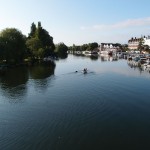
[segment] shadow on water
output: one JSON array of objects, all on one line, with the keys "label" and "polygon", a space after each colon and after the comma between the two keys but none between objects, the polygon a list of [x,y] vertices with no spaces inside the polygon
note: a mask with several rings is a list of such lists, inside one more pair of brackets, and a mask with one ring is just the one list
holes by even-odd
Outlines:
[{"label": "shadow on water", "polygon": [[27,94],[28,87],[27,84],[29,79],[33,79],[33,82],[35,82],[37,87],[46,89],[50,80],[47,80],[47,78],[53,75],[54,75],[55,66],[48,64],[44,65],[38,64],[40,65],[30,66],[29,68],[24,66],[25,67],[20,67],[8,69],[5,75],[4,76],[0,76],[0,90],[3,96],[4,96],[11,100],[11,103],[14,103],[21,102],[22,98]]},{"label": "shadow on water", "polygon": [[110,61],[118,61],[118,58],[115,56],[111,56],[107,55],[105,56],[100,56],[100,58],[101,62]]},{"label": "shadow on water", "polygon": [[37,91],[45,91],[49,86],[49,82],[51,82],[51,80],[54,74],[55,66],[51,65],[47,65],[49,64],[45,65],[39,65],[33,66],[29,68],[29,78],[32,79],[33,79],[34,86]]},{"label": "shadow on water", "polygon": [[79,59],[79,57],[82,58],[90,58],[92,60],[98,60],[99,59],[99,55],[97,54],[92,54],[88,55],[82,54],[75,54],[77,53],[73,54],[73,55],[78,57]]},{"label": "shadow on water", "polygon": [[25,96],[27,92],[27,89],[26,84],[28,80],[28,71],[26,67],[16,67],[18,68],[14,68],[8,69],[6,73],[5,72],[5,76],[0,77],[0,88],[2,92],[1,92],[4,96],[10,98],[8,99],[13,99],[12,103],[16,103],[20,98]]},{"label": "shadow on water", "polygon": [[29,77],[33,79],[44,79],[51,76],[52,75],[54,75],[54,70],[55,66],[50,65],[46,64],[48,65],[42,65],[38,64],[40,65],[33,66],[29,68]]},{"label": "shadow on water", "polygon": [[67,52],[66,54],[58,54],[58,57],[61,59],[66,59],[68,56]]},{"label": "shadow on water", "polygon": [[98,55],[92,55],[91,54],[90,59],[94,61],[98,60]]}]

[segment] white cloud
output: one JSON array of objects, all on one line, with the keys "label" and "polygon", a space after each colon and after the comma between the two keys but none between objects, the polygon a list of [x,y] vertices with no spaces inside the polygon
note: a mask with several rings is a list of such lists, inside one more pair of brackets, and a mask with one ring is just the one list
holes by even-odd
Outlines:
[{"label": "white cloud", "polygon": [[95,30],[106,30],[121,29],[125,29],[133,27],[137,27],[148,26],[150,25],[150,17],[145,18],[131,19],[130,19],[120,22],[119,22],[112,24],[104,24],[94,25],[90,27],[91,26],[87,27],[83,26],[79,29],[83,30],[88,30],[88,29],[92,30],[90,29]]},{"label": "white cloud", "polygon": [[90,29],[90,27],[82,26],[80,28],[81,30],[85,30]]}]

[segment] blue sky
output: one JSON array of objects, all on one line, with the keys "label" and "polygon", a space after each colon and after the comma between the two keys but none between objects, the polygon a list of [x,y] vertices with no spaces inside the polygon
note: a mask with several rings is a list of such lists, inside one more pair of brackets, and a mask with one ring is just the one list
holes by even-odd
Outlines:
[{"label": "blue sky", "polygon": [[87,0],[0,0],[0,31],[8,27],[14,27],[22,31],[23,34],[27,35],[30,31],[31,24],[34,22],[36,25],[40,20],[44,29],[45,28],[53,38],[55,44],[62,42],[69,46],[74,44],[77,45],[94,42],[100,43],[105,42],[121,43],[123,44],[128,42],[131,37],[139,37],[142,35],[150,35],[150,0]]}]

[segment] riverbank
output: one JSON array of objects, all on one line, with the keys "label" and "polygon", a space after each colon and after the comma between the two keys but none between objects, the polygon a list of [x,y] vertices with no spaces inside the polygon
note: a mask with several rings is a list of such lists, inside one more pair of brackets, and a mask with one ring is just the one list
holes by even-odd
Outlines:
[{"label": "riverbank", "polygon": [[23,66],[22,67],[26,66],[24,67],[29,67],[41,64],[42,65],[48,65],[55,66],[56,65],[54,60],[52,59],[44,60],[46,59],[41,59],[27,60],[28,59],[24,60],[24,62],[20,63],[15,63],[17,64],[11,63],[7,63],[5,62],[4,64],[4,62],[0,64],[0,76],[2,76],[6,74],[7,72],[7,70],[15,68]]}]

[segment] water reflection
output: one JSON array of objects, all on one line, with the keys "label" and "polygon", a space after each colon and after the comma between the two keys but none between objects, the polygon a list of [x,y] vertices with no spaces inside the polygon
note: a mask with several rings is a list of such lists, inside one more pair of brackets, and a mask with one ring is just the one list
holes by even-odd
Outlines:
[{"label": "water reflection", "polygon": [[34,86],[35,85],[37,89],[40,88],[45,89],[47,88],[50,81],[46,79],[55,73],[54,72],[55,66],[53,65],[47,64],[49,65],[38,65],[30,67],[22,67],[12,68],[8,70],[7,71],[5,75],[0,77],[0,89],[1,95],[8,98],[10,100],[14,100],[10,102],[13,103],[21,102],[23,96],[24,98],[27,93],[28,87],[27,85],[29,78],[34,80],[35,82]]},{"label": "water reflection", "polygon": [[46,64],[48,65],[39,65],[33,66],[29,68],[29,74],[30,78],[35,79],[44,79],[54,74],[54,70],[55,66],[50,65]]},{"label": "water reflection", "polygon": [[107,61],[117,61],[119,59],[115,56],[111,56],[107,55],[105,56],[100,56],[100,58],[102,62]]},{"label": "water reflection", "polygon": [[92,55],[90,56],[91,60],[98,60],[98,55]]},{"label": "water reflection", "polygon": [[93,55],[89,54],[85,55],[81,54],[72,54],[78,57],[81,56],[79,57],[83,57],[90,58],[92,60],[96,60],[100,59],[102,62],[107,61],[118,61],[119,58],[116,56],[105,55],[91,54]]},{"label": "water reflection", "polygon": [[[28,80],[28,71],[26,67],[20,67],[18,68],[14,68],[7,70],[6,74],[5,75],[5,76],[0,77],[0,87],[2,92],[1,93],[5,96],[9,98],[11,98],[15,100],[12,102],[16,103],[19,98],[24,97],[27,92],[27,89],[26,84]],[[16,98],[18,99],[15,99]]]},{"label": "water reflection", "polygon": [[136,66],[131,63],[127,63],[129,67],[135,70],[137,70],[141,73],[140,74],[147,72],[150,73],[150,72],[149,68],[145,68],[142,66]]},{"label": "water reflection", "polygon": [[86,54],[88,55],[82,54],[75,54],[77,53],[73,54],[75,56],[80,57],[84,58],[82,57],[90,58],[91,60],[95,60],[94,61],[99,59],[99,55],[97,54]]},{"label": "water reflection", "polygon": [[26,67],[20,67],[16,68],[12,68],[8,70],[7,71],[5,75],[0,77],[0,82],[1,82],[3,86],[8,87],[10,88],[15,87],[19,85],[24,84],[27,82],[28,78],[28,71]]},{"label": "water reflection", "polygon": [[58,57],[61,59],[66,59],[68,56],[67,52],[66,54],[58,54]]},{"label": "water reflection", "polygon": [[54,76],[54,71],[55,67],[54,65],[50,65],[46,64],[48,65],[40,65],[34,66],[29,68],[29,75],[31,79],[35,79],[33,81],[35,89],[40,92],[40,91],[44,91],[48,88],[50,83],[49,82],[53,79],[52,76],[53,74]]},{"label": "water reflection", "polygon": [[[12,94],[18,91],[18,87],[23,89],[25,94],[25,98],[19,98],[26,103],[12,106],[7,103],[7,94],[4,96],[0,95],[0,131],[1,135],[0,146],[2,150],[14,150],[31,149],[42,150],[49,149],[54,150],[58,149],[65,150],[79,150],[116,149],[114,148],[121,149],[128,144],[133,149],[135,149],[142,145],[149,146],[150,135],[149,130],[150,122],[149,118],[150,114],[150,102],[148,98],[150,95],[149,90],[150,82],[150,77],[148,78],[143,74],[139,76],[139,72],[128,66],[126,60],[121,60],[114,63],[109,61],[107,63],[99,61],[93,61],[88,58],[70,56],[68,57],[67,61],[62,60],[57,62],[57,68],[48,66],[33,66],[29,68],[25,68],[25,73],[20,67],[20,74],[27,74],[27,79],[17,84],[13,84],[10,88],[13,89]],[[76,67],[84,68],[86,65],[90,71],[94,72],[93,74],[69,73]],[[19,68],[11,70],[14,76],[13,81],[17,80],[16,72]],[[0,94],[5,93],[1,91],[1,85],[4,84],[4,79],[0,83]],[[45,93],[39,93],[39,90],[43,90],[47,88]],[[54,85],[56,86],[50,87],[54,80],[56,78]],[[57,77],[53,78],[54,69]],[[38,72],[38,77],[34,74]],[[42,85],[41,81],[45,81]],[[11,98],[9,101],[12,102]],[[25,85],[26,92],[24,88]]]}]

